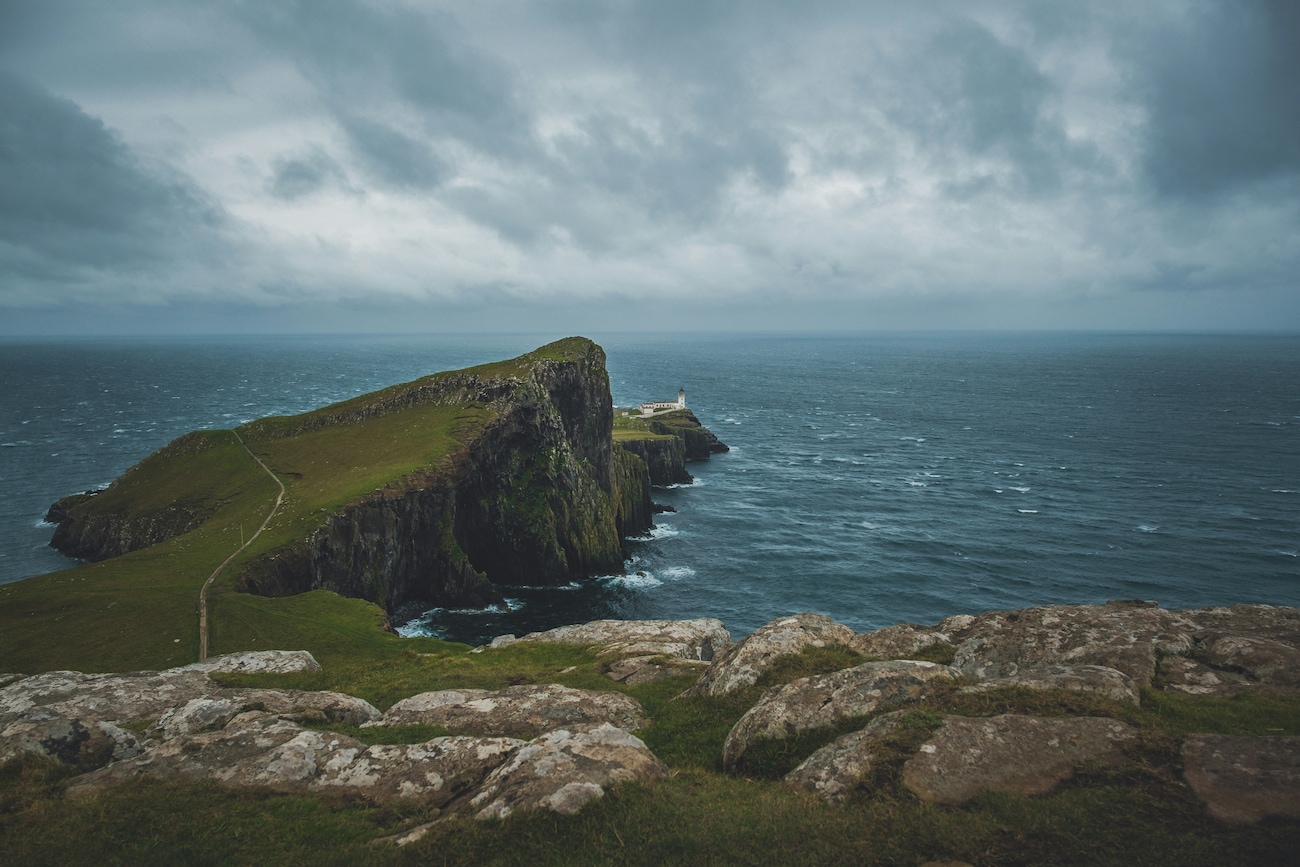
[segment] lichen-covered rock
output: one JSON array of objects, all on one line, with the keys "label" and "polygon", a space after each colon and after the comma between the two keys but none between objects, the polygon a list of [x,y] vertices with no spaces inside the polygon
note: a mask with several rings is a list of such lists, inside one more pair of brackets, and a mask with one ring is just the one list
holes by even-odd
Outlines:
[{"label": "lichen-covered rock", "polygon": [[1215,669],[1192,658],[1175,656],[1162,656],[1159,662],[1159,675],[1162,689],[1196,695],[1234,695],[1255,687],[1243,674]]},{"label": "lichen-covered rock", "polygon": [[269,651],[248,651],[226,654],[210,657],[206,660],[181,667],[171,671],[194,671],[206,673],[283,673],[318,672],[322,670],[320,665],[310,652],[303,650],[294,651],[273,650]]},{"label": "lichen-covered rock", "polygon": [[757,741],[786,738],[803,731],[833,726],[840,719],[871,714],[881,709],[895,707],[917,701],[931,692],[935,681],[952,680],[958,673],[949,667],[921,661],[868,662],[846,670],[803,678],[769,690],[732,728],[724,744],[724,766],[730,769],[736,766],[746,750]]},{"label": "lichen-covered rock", "polygon": [[547,809],[562,813],[574,813],[590,800],[604,796],[605,788],[612,784],[659,778],[666,774],[666,768],[638,738],[612,725],[606,724],[586,732],[554,731],[542,736],[521,747],[506,762],[491,773],[470,803],[479,819],[503,818],[520,809]]},{"label": "lichen-covered rock", "polygon": [[656,681],[684,674],[699,674],[707,667],[708,662],[650,655],[625,658],[613,661],[603,667],[604,672],[612,681],[632,685]]},{"label": "lichen-covered rock", "polygon": [[1016,792],[1029,795],[1045,793],[1070,776],[1081,763],[1119,760],[1121,745],[1136,738],[1136,732],[1126,724],[1109,718],[1079,717],[1045,719],[1015,715],[1005,715],[989,718],[945,717],[944,724],[903,767],[902,784],[923,800],[945,804],[960,804],[982,792],[992,790]]},{"label": "lichen-covered rock", "polygon": [[33,755],[51,759],[85,769],[100,767],[112,761],[118,761],[138,755],[142,748],[140,740],[132,733],[109,723],[96,720],[71,718],[39,709],[0,726],[0,762],[22,755]]},{"label": "lichen-covered rock", "polygon": [[77,796],[101,791],[128,779],[138,777],[208,779],[233,787],[265,787],[280,791],[347,790],[375,800],[415,798],[440,807],[466,794],[524,743],[510,738],[441,737],[422,744],[369,746],[334,732],[307,730],[293,722],[264,713],[246,712],[231,719],[223,728],[165,740],[138,757],[118,762],[75,780],[68,793]]},{"label": "lichen-covered rock", "polygon": [[1129,676],[1113,668],[1095,665],[1045,665],[1023,670],[1014,676],[994,678],[962,688],[961,692],[976,693],[1007,687],[1035,690],[1060,689],[1097,694],[1112,700],[1140,704],[1140,693]]},{"label": "lichen-covered rock", "polygon": [[856,635],[851,629],[823,615],[804,613],[770,622],[714,657],[709,668],[700,679],[685,695],[719,696],[754,685],[763,673],[781,657],[799,654],[805,647],[824,647],[837,644],[848,645]]},{"label": "lichen-covered rock", "polygon": [[121,722],[156,718],[170,708],[218,689],[203,672],[173,669],[161,672],[140,672],[120,674],[87,674],[69,671],[56,671],[25,678],[0,689],[0,724],[13,716],[27,713],[38,708],[69,717]]},{"label": "lichen-covered rock", "polygon": [[517,640],[526,641],[599,646],[599,654],[656,654],[690,660],[711,661],[718,652],[731,645],[731,636],[721,621],[713,618],[699,618],[692,620],[641,620],[637,621],[601,620],[528,634]]},{"label": "lichen-covered rock", "polygon": [[1239,635],[1211,635],[1202,640],[1204,648],[1197,653],[1198,658],[1216,668],[1231,672],[1242,672],[1251,680],[1261,683],[1293,688],[1300,687],[1300,650],[1277,640]]},{"label": "lichen-covered rock", "polygon": [[879,739],[894,731],[908,711],[902,710],[886,714],[873,720],[864,729],[844,735],[815,752],[784,777],[784,782],[791,787],[819,794],[829,802],[840,802],[870,774],[875,759],[874,751]]},{"label": "lichen-covered rock", "polygon": [[151,730],[167,738],[181,736],[222,727],[235,716],[249,710],[256,710],[306,721],[327,721],[352,725],[360,725],[379,718],[382,714],[373,705],[361,699],[339,693],[259,689],[240,689],[236,690],[220,690],[216,694],[193,699],[164,713]]},{"label": "lichen-covered rock", "polygon": [[1253,823],[1270,816],[1300,819],[1300,737],[1246,737],[1206,734],[1192,734],[1186,740],[1182,751],[1185,779],[1205,803],[1210,814],[1221,820],[1239,823]]},{"label": "lichen-covered rock", "polygon": [[26,675],[11,673],[0,673],[0,688],[2,688],[20,680],[25,679]]},{"label": "lichen-covered rock", "polygon": [[855,635],[848,644],[853,650],[865,656],[888,660],[893,659],[906,659],[919,650],[938,644],[952,647],[953,643],[950,636],[933,628],[904,623],[895,625],[871,632]]},{"label": "lichen-covered rock", "polygon": [[1201,628],[1184,612],[1172,612],[1154,607],[1154,603],[1116,603],[1101,605],[1056,605],[980,615],[964,632],[952,665],[964,673],[981,679],[1014,676],[1024,670],[1052,664],[1107,666],[1127,674],[1139,688],[1149,685],[1155,673],[1159,652],[1186,654],[1193,647],[1193,637]]},{"label": "lichen-covered rock", "polygon": [[573,689],[556,684],[511,686],[499,691],[472,689],[446,690],[419,694],[397,702],[379,719],[366,723],[365,727],[403,725],[419,723],[442,726],[452,731],[488,735],[530,738],[555,729],[584,730],[611,723],[623,729],[636,730],[644,720],[644,709],[636,700],[620,693]]}]

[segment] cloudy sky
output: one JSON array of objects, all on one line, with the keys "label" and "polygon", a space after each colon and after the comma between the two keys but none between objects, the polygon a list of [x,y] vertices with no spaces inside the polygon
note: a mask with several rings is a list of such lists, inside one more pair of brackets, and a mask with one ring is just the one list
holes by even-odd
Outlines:
[{"label": "cloudy sky", "polygon": [[637,329],[1123,328],[1300,330],[1300,4],[1290,0],[1146,0],[1135,2],[671,0],[0,0],[0,334],[118,331],[626,330]]}]

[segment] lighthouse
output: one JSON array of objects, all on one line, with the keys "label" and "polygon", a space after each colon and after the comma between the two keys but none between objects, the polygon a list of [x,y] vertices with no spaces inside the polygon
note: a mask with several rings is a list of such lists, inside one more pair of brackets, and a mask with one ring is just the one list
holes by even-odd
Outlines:
[{"label": "lighthouse", "polygon": [[679,409],[686,409],[686,400],[685,396],[684,387],[679,389],[679,393],[678,398],[677,405]]}]

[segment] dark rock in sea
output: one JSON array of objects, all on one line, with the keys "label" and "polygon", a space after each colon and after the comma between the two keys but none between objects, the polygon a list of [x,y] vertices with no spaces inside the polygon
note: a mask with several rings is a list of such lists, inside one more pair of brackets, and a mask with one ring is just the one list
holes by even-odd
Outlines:
[{"label": "dark rock in sea", "polygon": [[670,513],[674,513],[677,511],[673,506],[657,503],[653,503],[653,511],[655,514]]}]

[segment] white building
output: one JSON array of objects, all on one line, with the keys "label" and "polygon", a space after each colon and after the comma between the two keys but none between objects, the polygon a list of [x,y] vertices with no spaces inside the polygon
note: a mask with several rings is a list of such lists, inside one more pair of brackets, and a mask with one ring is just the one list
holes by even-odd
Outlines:
[{"label": "white building", "polygon": [[684,388],[679,390],[678,398],[675,402],[671,401],[653,402],[643,403],[638,407],[643,416],[652,414],[658,412],[674,410],[685,409],[686,404]]}]

